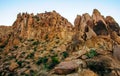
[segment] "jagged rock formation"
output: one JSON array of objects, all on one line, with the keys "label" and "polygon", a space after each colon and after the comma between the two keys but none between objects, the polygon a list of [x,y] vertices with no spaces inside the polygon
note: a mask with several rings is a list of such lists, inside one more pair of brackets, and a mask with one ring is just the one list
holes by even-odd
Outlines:
[{"label": "jagged rock formation", "polygon": [[0,75],[2,76],[15,75],[21,76],[19,75],[40,76],[59,76],[59,74],[70,76],[87,76],[88,74],[91,76],[119,76],[120,74],[120,53],[119,49],[120,39],[120,28],[116,21],[110,16],[105,17],[101,15],[101,14],[97,9],[94,9],[91,17],[88,13],[83,14],[82,16],[78,15],[77,16],[74,22],[74,26],[58,13],[56,11],[50,12],[41,13],[36,15],[33,14],[23,13],[18,14],[17,17],[16,21],[14,22],[12,26],[0,26]]},{"label": "jagged rock formation", "polygon": [[[49,35],[53,36],[52,35],[51,33],[56,34],[60,32],[60,33],[66,31],[71,30],[72,26],[67,20],[68,19],[66,19],[62,17],[57,13],[54,11],[52,12],[48,12],[35,15],[35,16],[32,14],[23,13],[22,15],[20,14],[18,14],[17,19],[14,23],[13,25],[13,29],[15,29],[16,33],[19,34],[20,37],[30,39],[36,38],[34,39],[40,39],[44,38],[44,34],[46,34],[47,33],[49,37]],[[65,37],[61,36],[59,37],[63,38]]]},{"label": "jagged rock formation", "polygon": [[104,36],[108,35],[112,35],[110,34],[115,31],[117,34],[118,36],[119,34],[120,27],[119,26],[111,16],[107,16],[105,19],[104,16],[103,17],[97,9],[94,9],[92,17],[89,17],[91,16],[87,13],[82,15],[83,16],[78,15],[76,18],[74,23],[75,27],[76,30],[81,32],[84,33],[80,35],[82,35],[86,34],[86,39],[89,39],[93,36],[104,35]]}]

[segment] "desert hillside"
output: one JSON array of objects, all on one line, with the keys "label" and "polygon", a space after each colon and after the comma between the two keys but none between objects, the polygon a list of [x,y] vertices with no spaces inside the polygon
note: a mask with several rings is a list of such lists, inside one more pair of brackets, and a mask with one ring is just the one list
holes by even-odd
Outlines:
[{"label": "desert hillside", "polygon": [[77,15],[74,21],[74,25],[73,25],[65,18],[55,11],[42,13],[38,13],[37,15],[25,13],[20,13],[18,14],[16,19],[12,26],[0,26],[0,76],[120,76],[120,28],[117,22],[111,16],[107,16],[105,17],[96,9],[94,9],[92,14],[91,16],[87,13],[81,15]]}]

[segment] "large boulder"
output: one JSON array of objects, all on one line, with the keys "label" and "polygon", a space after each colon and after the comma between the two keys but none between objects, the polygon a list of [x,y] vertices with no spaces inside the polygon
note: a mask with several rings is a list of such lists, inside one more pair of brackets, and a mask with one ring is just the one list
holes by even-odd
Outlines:
[{"label": "large boulder", "polygon": [[76,71],[76,69],[77,71],[80,66],[78,65],[82,64],[80,60],[72,60],[70,61],[66,61],[62,62],[59,64],[54,68],[54,72],[55,74],[59,74],[62,75],[71,73]]}]

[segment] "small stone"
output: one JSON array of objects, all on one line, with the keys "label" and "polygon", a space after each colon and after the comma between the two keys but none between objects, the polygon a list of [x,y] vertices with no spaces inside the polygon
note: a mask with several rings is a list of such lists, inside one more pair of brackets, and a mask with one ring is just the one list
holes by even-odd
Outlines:
[{"label": "small stone", "polygon": [[81,58],[84,60],[88,58],[86,55],[82,55]]}]

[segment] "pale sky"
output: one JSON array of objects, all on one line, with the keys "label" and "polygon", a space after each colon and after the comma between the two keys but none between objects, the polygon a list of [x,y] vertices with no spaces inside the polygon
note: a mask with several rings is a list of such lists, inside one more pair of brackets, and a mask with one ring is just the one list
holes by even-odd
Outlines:
[{"label": "pale sky", "polygon": [[91,15],[93,11],[94,8],[95,10],[95,8],[99,10],[100,11],[102,15],[106,16],[110,15],[111,16],[120,24],[120,0],[0,0],[0,25],[12,25],[13,23],[16,19],[17,14],[21,12],[21,13],[24,12],[33,13],[35,14],[40,13],[44,13],[46,11],[50,11],[54,10],[59,13],[64,17],[68,19],[71,23],[73,23],[75,18],[77,14],[81,15],[85,13],[89,13]]}]

